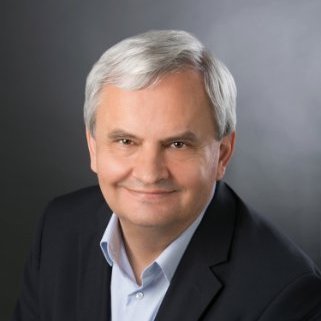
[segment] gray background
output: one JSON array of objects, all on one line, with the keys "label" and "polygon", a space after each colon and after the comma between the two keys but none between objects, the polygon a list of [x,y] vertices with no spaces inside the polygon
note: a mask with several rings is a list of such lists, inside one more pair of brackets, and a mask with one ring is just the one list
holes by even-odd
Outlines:
[{"label": "gray background", "polygon": [[45,205],[52,197],[94,183],[96,178],[90,173],[82,119],[83,90],[86,75],[94,62],[105,49],[122,38],[151,29],[184,29],[193,33],[227,64],[235,77],[238,87],[238,135],[236,151],[226,179],[242,197],[263,214],[267,216],[314,259],[320,266],[321,148],[321,62],[321,1],[258,1],[250,0],[242,1],[220,0],[110,1],[35,0],[23,1],[7,0],[4,4],[4,22],[2,71],[1,120],[1,166],[2,170],[1,199],[1,281],[0,320],[7,320],[19,290],[20,276],[35,224]]}]

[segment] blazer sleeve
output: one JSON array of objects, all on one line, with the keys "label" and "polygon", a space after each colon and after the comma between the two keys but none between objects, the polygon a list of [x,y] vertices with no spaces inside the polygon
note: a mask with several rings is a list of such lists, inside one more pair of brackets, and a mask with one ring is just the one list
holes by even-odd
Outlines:
[{"label": "blazer sleeve", "polygon": [[314,273],[309,273],[302,275],[291,282],[283,289],[278,294],[268,305],[262,314],[258,321],[283,321],[287,320],[296,321],[321,321],[321,278],[318,272]]},{"label": "blazer sleeve", "polygon": [[42,234],[45,218],[46,210],[41,217],[36,228],[36,230],[31,249],[27,258],[22,279],[22,283],[21,292],[15,307],[11,321],[36,321],[40,320],[39,301],[39,278],[41,255],[41,246]]}]

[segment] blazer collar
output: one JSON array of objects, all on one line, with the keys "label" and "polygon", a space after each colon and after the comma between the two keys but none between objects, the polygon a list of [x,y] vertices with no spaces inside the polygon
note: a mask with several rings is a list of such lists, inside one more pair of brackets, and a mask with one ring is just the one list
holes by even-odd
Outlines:
[{"label": "blazer collar", "polygon": [[193,237],[175,273],[170,286],[164,298],[155,321],[181,320],[188,321],[193,321],[198,320],[207,307],[218,295],[223,286],[214,273],[215,266],[226,261],[227,261],[235,227],[236,211],[235,197],[233,197],[233,193],[225,184],[221,182],[217,184],[215,195],[208,208],[203,219]]}]

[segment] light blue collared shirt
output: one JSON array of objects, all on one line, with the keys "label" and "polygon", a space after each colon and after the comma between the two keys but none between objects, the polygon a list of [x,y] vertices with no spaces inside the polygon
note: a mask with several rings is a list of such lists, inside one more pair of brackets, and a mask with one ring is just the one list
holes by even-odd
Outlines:
[{"label": "light blue collared shirt", "polygon": [[142,274],[142,284],[138,285],[128,259],[121,235],[117,216],[113,214],[108,224],[100,243],[101,248],[108,263],[112,268],[112,272],[110,289],[111,293],[111,308],[113,321],[153,321],[156,315],[178,265],[195,231],[203,218],[206,208],[205,208],[189,227],[160,254],[155,261],[145,268]]}]

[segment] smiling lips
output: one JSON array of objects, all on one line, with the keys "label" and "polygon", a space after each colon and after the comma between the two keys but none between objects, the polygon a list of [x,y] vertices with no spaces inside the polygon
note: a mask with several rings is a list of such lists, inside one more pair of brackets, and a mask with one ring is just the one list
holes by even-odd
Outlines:
[{"label": "smiling lips", "polygon": [[135,189],[124,187],[125,190],[131,194],[138,197],[142,199],[153,200],[158,200],[164,197],[171,195],[176,192],[177,192],[177,190],[171,189],[148,189],[144,190],[140,189]]}]

